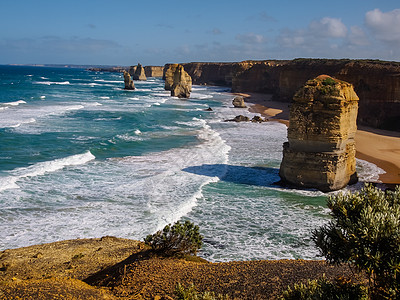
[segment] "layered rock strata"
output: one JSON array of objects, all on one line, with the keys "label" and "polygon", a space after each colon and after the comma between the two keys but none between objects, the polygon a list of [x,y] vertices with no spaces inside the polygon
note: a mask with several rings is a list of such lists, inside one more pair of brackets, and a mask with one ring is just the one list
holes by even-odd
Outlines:
[{"label": "layered rock strata", "polygon": [[165,74],[165,90],[171,90],[171,95],[180,98],[189,98],[192,86],[192,80],[188,73],[185,71],[183,66],[179,64],[171,64]]},{"label": "layered rock strata", "polygon": [[162,66],[145,66],[144,68],[146,77],[157,77],[162,78],[163,76],[164,67]]},{"label": "layered rock strata", "polygon": [[129,90],[134,90],[135,88],[134,84],[129,73],[126,71],[125,70],[123,74],[124,78],[124,82],[125,86],[124,89]]},{"label": "layered rock strata", "polygon": [[385,129],[400,131],[400,63],[374,60],[326,59],[296,59],[291,61],[285,60],[246,61],[234,63],[191,63],[183,64],[184,68],[192,78],[193,84],[206,85],[218,85],[231,87],[233,92],[247,92],[268,93],[273,95],[274,100],[284,102],[290,102],[296,91],[304,85],[308,79],[316,77],[321,74],[326,74],[353,84],[355,91],[360,99],[359,103],[358,124]]},{"label": "layered rock strata", "polygon": [[132,76],[133,80],[135,80],[146,81],[147,79],[146,74],[145,76],[145,71],[141,64],[139,63],[136,68],[134,74]]},{"label": "layered rock strata", "polygon": [[288,142],[284,143],[283,150],[283,158],[280,169],[279,174],[283,181],[293,185],[308,188],[315,188],[326,192],[340,189],[357,181],[355,154],[355,144],[354,139],[357,128],[356,123],[359,99],[354,90],[352,85],[326,75],[322,75],[308,82],[294,96],[290,111],[290,119],[288,131]]}]

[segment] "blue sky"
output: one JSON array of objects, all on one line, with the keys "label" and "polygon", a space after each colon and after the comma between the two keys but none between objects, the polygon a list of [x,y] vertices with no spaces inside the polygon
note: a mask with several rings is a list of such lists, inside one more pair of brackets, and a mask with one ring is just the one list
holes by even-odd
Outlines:
[{"label": "blue sky", "polygon": [[204,1],[113,0],[48,1],[42,0],[0,0],[0,64],[87,64],[134,65],[139,62],[145,65],[161,65],[170,62],[213,61],[239,61],[249,59],[291,59],[301,57],[326,58],[368,58],[400,61],[400,2],[396,0],[382,0],[378,1],[362,0],[303,1],[287,0],[272,1],[266,0],[227,1],[223,0]]}]

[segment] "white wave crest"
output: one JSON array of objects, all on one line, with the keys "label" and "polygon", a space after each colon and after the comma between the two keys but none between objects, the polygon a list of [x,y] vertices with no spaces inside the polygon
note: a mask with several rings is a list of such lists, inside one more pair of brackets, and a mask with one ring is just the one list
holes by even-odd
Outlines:
[{"label": "white wave crest", "polygon": [[364,160],[358,159],[357,160],[357,170],[358,176],[360,181],[365,182],[380,182],[379,179],[379,175],[382,174],[386,173],[385,171],[374,164]]},{"label": "white wave crest", "polygon": [[8,189],[19,188],[17,182],[21,180],[26,178],[40,176],[60,170],[68,166],[74,166],[84,164],[96,158],[89,150],[86,153],[74,155],[67,157],[44,162],[40,162],[28,167],[17,168],[10,172],[13,175],[4,178],[0,178],[0,192]]},{"label": "white wave crest", "polygon": [[31,118],[24,120],[19,123],[13,124],[12,124],[6,127],[13,128],[17,128],[24,124],[25,124],[35,123],[36,121],[36,119],[34,118]]},{"label": "white wave crest", "polygon": [[26,102],[23,100],[19,100],[14,102],[3,103],[3,105],[12,106],[17,106],[21,104],[25,104]]},{"label": "white wave crest", "polygon": [[54,84],[59,85],[68,85],[71,83],[68,81],[60,82],[44,81],[37,81],[33,83],[37,84],[50,85]]}]

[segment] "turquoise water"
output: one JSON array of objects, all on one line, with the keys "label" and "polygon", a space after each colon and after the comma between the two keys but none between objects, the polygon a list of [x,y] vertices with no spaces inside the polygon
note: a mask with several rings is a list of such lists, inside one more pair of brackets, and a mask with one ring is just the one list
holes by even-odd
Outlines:
[{"label": "turquoise water", "polygon": [[[122,74],[91,72],[79,69],[9,66],[0,66],[0,236],[0,250],[66,239],[96,237],[107,235],[137,239],[141,239],[170,223],[187,218],[199,224],[206,241],[200,255],[213,261],[289,258],[316,258],[317,253],[310,239],[310,231],[327,221],[326,196],[319,192],[279,188],[273,183],[279,180],[278,170],[281,159],[282,144],[286,139],[286,127],[276,121],[261,124],[222,122],[239,114],[253,115],[247,111],[233,108],[231,102],[233,97],[226,88],[194,86],[191,97],[188,101],[171,97],[163,88],[163,80],[152,78],[145,82],[135,82],[136,91],[124,91]],[[365,162],[359,162],[359,173],[376,174],[376,167]],[[212,106],[213,112],[204,111]]]}]

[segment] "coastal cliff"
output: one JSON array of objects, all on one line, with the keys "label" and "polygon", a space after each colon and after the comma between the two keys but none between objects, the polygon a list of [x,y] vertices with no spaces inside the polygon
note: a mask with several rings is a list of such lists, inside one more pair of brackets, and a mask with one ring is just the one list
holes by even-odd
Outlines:
[{"label": "coastal cliff", "polygon": [[254,261],[242,261],[219,263],[211,263],[197,257],[177,259],[156,256],[149,251],[149,247],[142,242],[108,236],[100,238],[69,240],[8,250],[0,251],[0,299],[143,299],[147,300],[162,299],[171,299],[176,296],[174,292],[178,283],[186,287],[194,284],[200,292],[212,292],[226,294],[232,299],[264,299],[267,294],[269,299],[278,299],[287,286],[310,279],[320,278],[324,273],[328,279],[332,279],[338,276],[348,276],[353,275],[346,266],[332,266],[323,261],[300,260]]},{"label": "coastal cliff", "polygon": [[241,93],[251,92],[272,94],[275,100],[283,102],[290,102],[296,91],[304,85],[309,79],[314,78],[321,74],[325,74],[350,83],[354,86],[355,91],[360,98],[359,103],[358,124],[377,128],[400,131],[400,63],[374,60],[354,60],[344,59],[340,60],[330,59],[297,59],[289,61],[285,60],[246,61],[234,63],[191,63],[183,64],[184,68],[192,78],[194,84],[227,86],[232,88],[232,92]]},{"label": "coastal cliff", "polygon": [[164,66],[145,66],[144,68],[146,77],[163,77]]},{"label": "coastal cliff", "polygon": [[290,111],[290,119],[288,131],[288,142],[284,144],[282,161],[279,174],[284,181],[296,186],[311,188],[316,188],[322,191],[326,192],[340,189],[357,181],[354,138],[357,130],[356,123],[358,104],[358,98],[351,84],[326,75],[322,75],[308,82],[294,96]]}]

